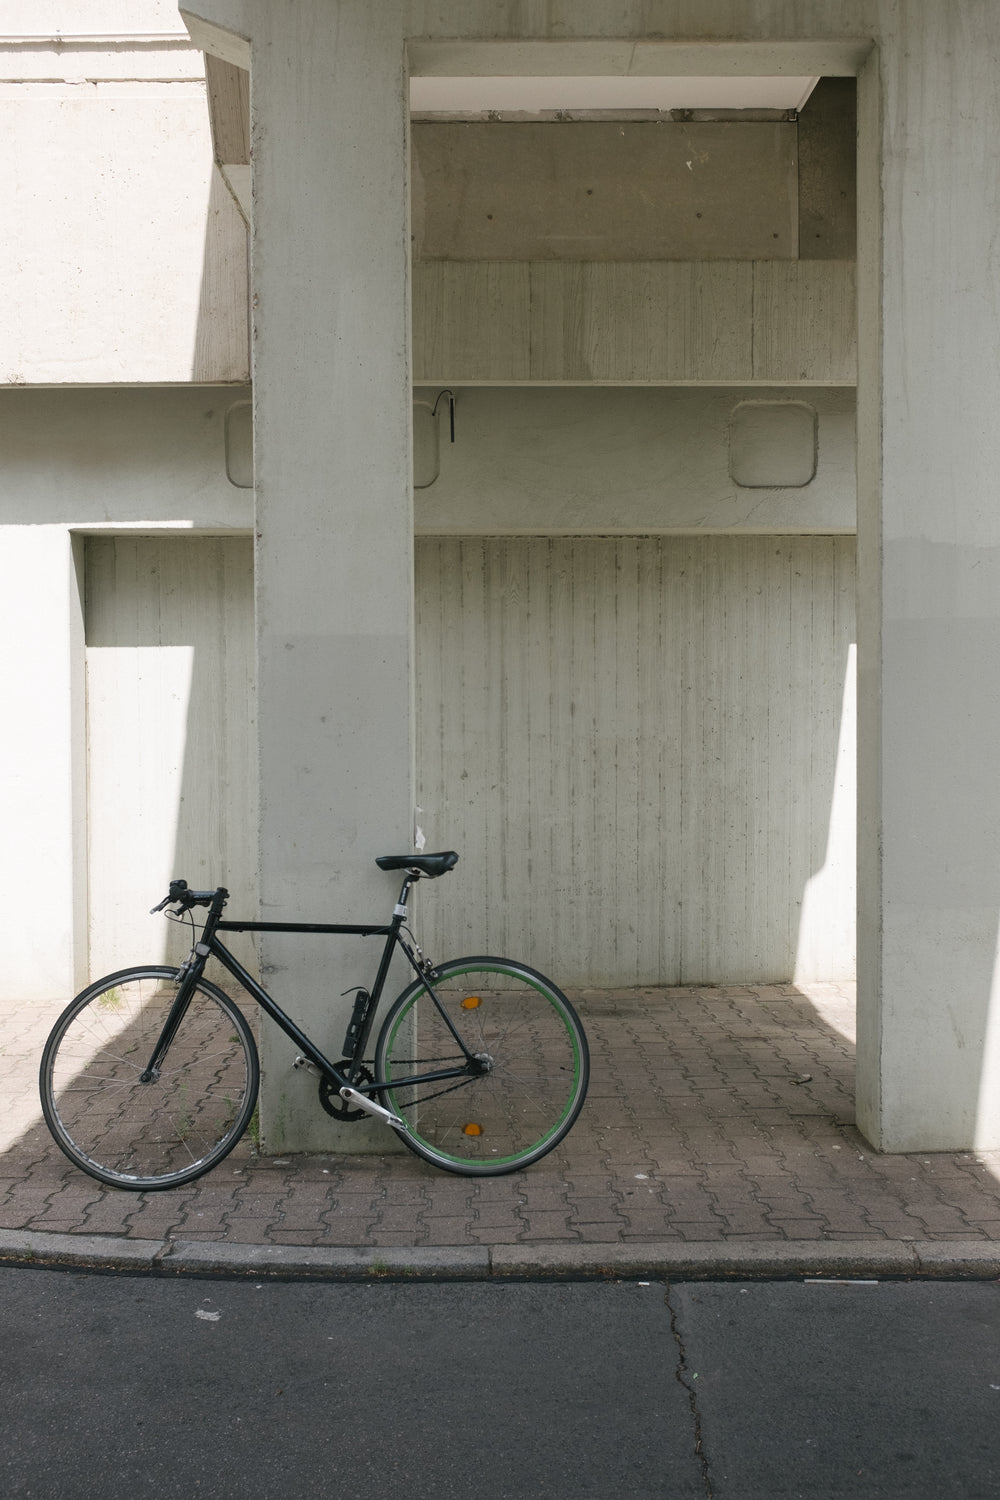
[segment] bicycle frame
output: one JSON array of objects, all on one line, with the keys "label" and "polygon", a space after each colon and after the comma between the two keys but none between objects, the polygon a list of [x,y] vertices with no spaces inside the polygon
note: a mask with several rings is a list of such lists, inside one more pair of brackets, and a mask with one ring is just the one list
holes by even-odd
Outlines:
[{"label": "bicycle frame", "polygon": [[[222,888],[212,900],[200,939],[180,969],[182,976],[177,993],[144,1075],[144,1081],[154,1078],[186,1011],[192,994],[210,956],[216,958],[261,1008],[297,1046],[304,1058],[334,1084],[338,1091],[347,1087],[367,1097],[386,1085],[390,1080],[353,1081],[369,1038],[396,948],[401,950],[418,979],[422,981],[466,1060],[460,1066],[393,1079],[393,1086],[451,1080],[481,1071],[477,1058],[468,1049],[439,1000],[430,981],[431,966],[420,960],[402,934],[411,879],[406,877],[390,924],[324,924],[223,920],[221,914],[228,893]],[[241,964],[216,936],[219,931],[369,936],[385,936],[385,945],[371,992],[359,988],[344,1050],[351,1065],[346,1075],[336,1067]]]}]

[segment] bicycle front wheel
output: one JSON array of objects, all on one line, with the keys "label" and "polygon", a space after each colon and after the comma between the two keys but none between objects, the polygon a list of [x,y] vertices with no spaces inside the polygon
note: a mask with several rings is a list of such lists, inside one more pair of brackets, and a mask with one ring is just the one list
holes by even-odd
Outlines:
[{"label": "bicycle front wheel", "polygon": [[152,966],[120,971],[92,984],[60,1015],[45,1046],[40,1067],[40,1097],[45,1119],[58,1145],[77,1166],[101,1182],[135,1191],[167,1189],[194,1180],[222,1160],[242,1136],[254,1111],[259,1081],[259,1062],[254,1038],[245,1017],[220,989],[200,980],[155,1077],[144,1076],[178,990],[178,970]]},{"label": "bicycle front wheel", "polygon": [[[500,1175],[528,1165],[548,1153],[569,1132],[584,1102],[589,1078],[589,1053],[583,1029],[570,1003],[548,979],[522,964],[498,958],[473,957],[438,965],[433,978],[415,982],[395,1001],[383,1025],[376,1048],[376,1071],[384,1104],[408,1123],[400,1138],[417,1154],[443,1169],[466,1175]],[[465,1059],[455,1032],[475,1059],[471,1070],[459,1078],[403,1080],[463,1066]]]}]

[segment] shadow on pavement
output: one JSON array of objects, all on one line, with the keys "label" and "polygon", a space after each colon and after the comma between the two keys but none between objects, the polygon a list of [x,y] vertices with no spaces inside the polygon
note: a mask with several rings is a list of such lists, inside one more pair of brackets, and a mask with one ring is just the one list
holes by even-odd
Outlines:
[{"label": "shadow on pavement", "polygon": [[297,1246],[640,1245],[645,1242],[699,1243],[975,1240],[1000,1244],[1000,1152],[891,1156],[872,1153],[853,1125],[853,995],[846,985],[689,987],[573,993],[591,1043],[593,1072],[588,1102],[562,1147],[526,1171],[494,1179],[467,1179],[436,1171],[408,1154],[255,1157],[247,1140],[210,1175],[174,1191],[138,1194],[103,1187],[74,1168],[59,1152],[41,1120],[36,1084],[38,1057],[59,1007],[9,1007],[0,1014],[0,1080],[4,1101],[0,1140],[0,1229]]}]

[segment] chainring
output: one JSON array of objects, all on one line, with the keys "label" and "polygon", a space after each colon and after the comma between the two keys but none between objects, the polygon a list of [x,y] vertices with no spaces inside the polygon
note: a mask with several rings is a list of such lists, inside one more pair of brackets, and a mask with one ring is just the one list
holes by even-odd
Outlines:
[{"label": "chainring", "polygon": [[[349,1105],[341,1097],[335,1083],[325,1076],[320,1079],[318,1088],[320,1103],[325,1112],[339,1121],[352,1122],[368,1117],[366,1111]],[[375,1081],[374,1074],[365,1066],[358,1068],[352,1081],[352,1086],[372,1085]],[[349,1060],[342,1060],[336,1064],[337,1070],[347,1078],[353,1065]]]}]

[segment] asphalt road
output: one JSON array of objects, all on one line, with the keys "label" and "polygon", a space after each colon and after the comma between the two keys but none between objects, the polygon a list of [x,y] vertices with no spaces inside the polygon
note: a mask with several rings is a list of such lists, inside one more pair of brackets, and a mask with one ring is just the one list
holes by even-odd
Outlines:
[{"label": "asphalt road", "polygon": [[407,1497],[665,1497],[669,1500],[777,1500],[781,1497],[910,1497],[971,1500],[1000,1494],[1000,1288],[994,1283],[499,1284],[315,1283],[173,1280],[7,1268],[0,1270],[0,1495],[76,1500],[205,1495],[265,1500],[326,1495]]}]

